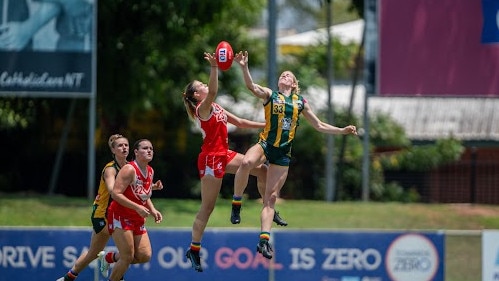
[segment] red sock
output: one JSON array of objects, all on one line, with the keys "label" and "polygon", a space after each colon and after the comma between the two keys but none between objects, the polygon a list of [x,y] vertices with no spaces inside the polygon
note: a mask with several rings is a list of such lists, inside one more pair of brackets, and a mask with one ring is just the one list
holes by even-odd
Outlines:
[{"label": "red sock", "polygon": [[76,279],[78,274],[73,272],[71,269],[66,275],[70,280],[74,280]]},{"label": "red sock", "polygon": [[201,247],[201,243],[199,242],[191,242],[190,249],[193,252],[200,252]]},{"label": "red sock", "polygon": [[105,257],[106,262],[110,263],[114,263],[115,261],[114,256],[114,252],[108,252]]}]

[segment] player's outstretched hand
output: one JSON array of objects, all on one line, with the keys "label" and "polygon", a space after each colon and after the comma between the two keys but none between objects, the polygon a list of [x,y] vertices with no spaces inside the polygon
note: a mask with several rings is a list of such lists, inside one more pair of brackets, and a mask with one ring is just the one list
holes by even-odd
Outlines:
[{"label": "player's outstretched hand", "polygon": [[343,128],[345,134],[351,134],[358,135],[357,133],[356,126],[352,125],[350,125]]},{"label": "player's outstretched hand", "polygon": [[234,58],[234,61],[240,65],[240,66],[244,66],[248,64],[248,52],[246,51],[243,52],[241,51],[237,53]]}]

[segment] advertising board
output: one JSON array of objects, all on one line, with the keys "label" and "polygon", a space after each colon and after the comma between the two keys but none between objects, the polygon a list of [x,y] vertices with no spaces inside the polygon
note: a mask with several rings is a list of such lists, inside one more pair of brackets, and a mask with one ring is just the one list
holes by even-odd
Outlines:
[{"label": "advertising board", "polygon": [[379,47],[378,86],[379,94],[383,96],[423,96],[458,97],[499,97],[499,92],[499,38],[499,1],[495,0],[470,1],[466,0],[403,0],[378,0],[379,16]]},{"label": "advertising board", "polygon": [[[245,281],[264,280],[301,281],[305,280],[330,281],[380,281],[384,280],[403,281],[435,281],[444,280],[444,235],[439,233],[382,232],[352,231],[322,231],[276,230],[272,235],[274,258],[269,260],[256,252],[259,230],[209,229],[203,238],[201,255],[204,272],[200,273],[193,270],[190,263],[185,257],[185,252],[190,243],[191,233],[189,229],[149,229],[153,250],[151,262],[131,266],[125,276],[128,280],[174,280],[178,281],[202,279],[206,281],[231,280]],[[80,254],[88,249],[91,231],[86,229],[23,229],[0,229],[0,280],[34,280],[56,280],[67,272]],[[96,262],[80,273],[79,280],[106,280],[95,271]],[[111,241],[106,250],[117,250]]]}]

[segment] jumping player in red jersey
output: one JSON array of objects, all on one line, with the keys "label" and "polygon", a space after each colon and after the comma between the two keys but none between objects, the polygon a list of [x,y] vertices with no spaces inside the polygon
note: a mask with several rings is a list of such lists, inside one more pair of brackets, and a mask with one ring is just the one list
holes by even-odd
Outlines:
[{"label": "jumping player in red jersey", "polygon": [[118,281],[124,274],[132,263],[145,263],[150,260],[152,253],[152,249],[150,241],[145,225],[146,217],[150,215],[154,218],[156,223],[162,222],[162,215],[154,206],[150,198],[152,194],[153,186],[163,188],[160,179],[153,184],[154,172],[152,167],[148,164],[153,158],[153,147],[150,141],[146,139],[140,139],[134,145],[134,160],[123,166],[118,174],[111,194],[113,199],[108,209],[108,229],[111,234],[120,254],[120,258],[115,264],[110,276],[109,280],[114,281]]},{"label": "jumping player in red jersey", "polygon": [[[242,128],[263,128],[266,123],[256,122],[240,118],[227,111],[214,101],[218,91],[218,69],[215,54],[205,53],[204,57],[211,65],[210,79],[207,85],[197,80],[192,81],[186,87],[183,97],[188,116],[198,125],[202,132],[203,142],[198,159],[198,168],[201,181],[201,205],[193,224],[192,231],[192,241],[186,256],[191,262],[194,269],[199,272],[203,271],[200,259],[201,240],[210,216],[215,206],[216,200],[220,191],[224,174],[228,173],[235,174],[244,156],[229,149],[228,142],[227,122]],[[266,169],[265,165],[260,165],[251,170],[250,174],[256,176],[260,186],[265,181]]]}]

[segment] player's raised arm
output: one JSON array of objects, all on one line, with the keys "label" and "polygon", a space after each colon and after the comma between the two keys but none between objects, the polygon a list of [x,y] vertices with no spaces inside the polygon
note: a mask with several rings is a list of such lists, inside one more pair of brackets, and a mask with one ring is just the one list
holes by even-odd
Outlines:
[{"label": "player's raised arm", "polygon": [[269,88],[261,86],[253,82],[251,75],[249,71],[248,60],[248,52],[246,51],[242,52],[242,51],[235,55],[234,60],[236,62],[240,65],[243,72],[243,75],[246,87],[257,97],[264,100],[264,101],[268,100],[268,99],[272,92],[273,91]]}]

